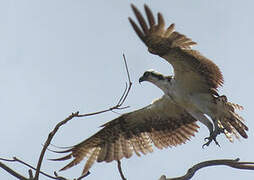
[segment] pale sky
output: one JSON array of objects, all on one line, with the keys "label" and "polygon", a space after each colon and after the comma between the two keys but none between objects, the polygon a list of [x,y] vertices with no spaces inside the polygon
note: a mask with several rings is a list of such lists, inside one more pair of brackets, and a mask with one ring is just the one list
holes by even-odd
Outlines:
[{"label": "pale sky", "polygon": [[[134,156],[128,160],[122,159],[123,170],[128,180],[141,179],[157,180],[163,174],[170,177],[183,175],[193,165],[202,161],[223,158],[239,158],[243,161],[254,161],[253,150],[254,109],[253,100],[253,93],[254,61],[252,55],[253,50],[254,14],[253,8],[254,4],[252,0],[240,1],[235,0],[229,1],[189,0],[167,1],[163,0],[151,1],[121,1],[117,0],[101,1],[67,0],[4,0],[0,2],[0,108],[1,115],[0,140],[1,146],[0,157],[9,158],[16,156],[31,164],[36,165],[42,146],[50,132],[58,122],[64,119],[72,112],[78,111],[86,113],[105,109],[115,104],[123,92],[127,78],[122,57],[122,52],[126,54],[133,86],[125,105],[132,106],[118,113],[125,113],[146,106],[154,99],[160,97],[162,93],[159,89],[148,83],[138,84],[138,79],[146,69],[154,69],[165,74],[172,74],[172,67],[162,59],[149,53],[144,45],[135,34],[128,21],[129,16],[134,17],[129,4],[134,3],[143,13],[143,4],[147,3],[156,14],[159,10],[163,15],[167,24],[176,23],[176,30],[188,36],[198,43],[195,48],[212,60],[219,66],[224,75],[225,83],[220,90],[220,94],[225,94],[231,102],[242,104],[246,108],[238,114],[244,117],[249,128],[248,139],[237,140],[233,143],[228,142],[224,135],[219,135],[220,148],[213,143],[208,147],[202,150],[203,139],[209,134],[207,128],[200,124],[201,128],[194,138],[184,145],[163,150],[156,150],[151,154],[140,157]],[[109,112],[94,117],[80,118],[74,119],[59,130],[52,143],[58,146],[71,146],[80,142],[99,130],[99,126],[119,115]],[[254,178],[254,172],[234,169],[226,167],[214,167],[200,170],[192,179],[199,180],[226,179],[237,180],[241,179],[250,180]],[[111,163],[95,163],[87,180],[109,179],[114,180],[120,178],[115,161]],[[53,162],[46,159],[60,157],[52,152],[47,152],[42,165],[42,170],[50,174],[64,166],[67,162]],[[85,161],[81,164],[59,174],[70,178],[78,177],[82,171]],[[19,164],[7,164],[24,175],[28,175],[26,168]],[[15,179],[0,168],[0,179]],[[42,175],[40,179],[48,179]]]}]

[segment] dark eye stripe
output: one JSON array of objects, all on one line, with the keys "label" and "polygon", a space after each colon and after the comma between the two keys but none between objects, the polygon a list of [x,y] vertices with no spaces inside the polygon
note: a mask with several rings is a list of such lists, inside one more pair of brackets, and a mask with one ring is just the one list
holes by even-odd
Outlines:
[{"label": "dark eye stripe", "polygon": [[151,76],[152,75],[158,79],[159,80],[163,80],[165,78],[160,74],[156,74],[158,73],[151,72]]},{"label": "dark eye stripe", "polygon": [[167,79],[168,82],[171,82],[172,76],[166,76],[165,79]]},{"label": "dark eye stripe", "polygon": [[157,75],[157,77],[159,80],[163,80],[165,78],[161,75]]}]

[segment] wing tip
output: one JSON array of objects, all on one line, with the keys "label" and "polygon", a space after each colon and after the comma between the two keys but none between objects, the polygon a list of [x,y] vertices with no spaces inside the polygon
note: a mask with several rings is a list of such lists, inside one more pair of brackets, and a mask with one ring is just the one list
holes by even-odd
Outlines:
[{"label": "wing tip", "polygon": [[60,161],[67,160],[72,158],[72,154],[69,154],[65,156],[59,158],[49,159],[47,160],[56,161]]}]

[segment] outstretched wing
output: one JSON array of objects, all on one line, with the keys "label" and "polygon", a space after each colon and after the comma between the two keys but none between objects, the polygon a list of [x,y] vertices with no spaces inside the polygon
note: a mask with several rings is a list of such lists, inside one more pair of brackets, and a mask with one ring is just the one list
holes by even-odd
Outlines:
[{"label": "outstretched wing", "polygon": [[100,162],[104,161],[109,162],[122,159],[123,157],[130,158],[134,152],[140,157],[140,153],[145,154],[153,151],[152,147],[152,143],[159,149],[183,144],[192,137],[199,127],[196,123],[196,119],[191,116],[183,109],[174,104],[165,94],[164,96],[146,107],[129,113],[124,114],[117,118],[103,125],[101,130],[86,140],[76,145],[65,151],[61,151],[60,153],[69,153],[68,155],[54,160],[66,160],[73,157],[74,159],[67,165],[60,170],[65,170],[79,163],[85,158],[88,158],[82,174],[86,174],[95,161]]},{"label": "outstretched wing", "polygon": [[155,19],[152,12],[147,5],[144,5],[145,10],[149,25],[146,22],[139,10],[133,5],[131,5],[132,8],[141,28],[130,18],[128,18],[133,28],[141,40],[145,43],[148,48],[149,52],[160,56],[168,61],[174,67],[175,78],[182,86],[190,91],[195,92],[208,92],[217,95],[217,88],[223,84],[223,77],[218,67],[210,60],[203,56],[197,51],[191,49],[191,45],[196,45],[196,43],[189,38],[184,35],[174,31],[174,24],[171,24],[166,30],[164,19],[160,12],[158,15],[158,22],[156,23]]}]

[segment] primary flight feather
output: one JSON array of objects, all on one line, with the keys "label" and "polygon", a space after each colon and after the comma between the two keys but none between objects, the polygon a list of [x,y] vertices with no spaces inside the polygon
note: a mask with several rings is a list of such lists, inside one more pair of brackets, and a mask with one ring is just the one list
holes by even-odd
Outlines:
[{"label": "primary flight feather", "polygon": [[65,151],[61,151],[58,153],[69,153],[68,155],[54,160],[65,160],[74,158],[71,162],[60,170],[65,170],[79,163],[85,158],[87,158],[82,174],[86,174],[95,161],[100,162],[110,162],[114,160],[120,160],[123,158],[130,158],[134,153],[140,157],[140,153],[145,154],[153,151],[152,144],[156,147],[160,149],[179,145],[184,143],[192,137],[199,127],[196,123],[196,120],[188,113],[183,109],[172,102],[168,96],[164,95],[164,96],[145,107],[136,111],[124,114],[117,118],[103,125],[101,130],[89,138]]}]

